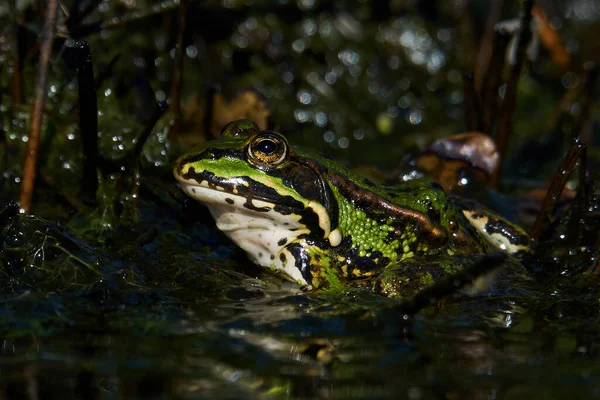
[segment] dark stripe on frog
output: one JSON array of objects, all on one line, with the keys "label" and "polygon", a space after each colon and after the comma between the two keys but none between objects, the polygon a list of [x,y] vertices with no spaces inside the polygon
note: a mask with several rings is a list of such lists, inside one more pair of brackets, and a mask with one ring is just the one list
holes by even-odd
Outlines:
[{"label": "dark stripe on frog", "polygon": [[489,219],[485,226],[485,229],[488,234],[498,233],[508,239],[511,244],[516,245],[521,245],[525,246],[529,244],[529,237],[516,229],[513,229],[511,225],[505,222],[490,215],[488,217]]},{"label": "dark stripe on frog", "polygon": [[233,193],[233,184],[230,182],[243,178],[248,185],[236,185],[237,195],[244,197],[247,201],[243,204],[247,208],[256,211],[269,211],[268,207],[257,207],[252,204],[252,200],[259,200],[274,204],[273,210],[281,214],[286,215],[296,214],[300,216],[300,223],[306,226],[309,230],[311,234],[318,238],[324,237],[324,232],[319,223],[318,215],[310,208],[305,208],[303,203],[289,196],[283,196],[270,187],[264,185],[246,176],[242,177],[222,178],[209,171],[203,171],[197,174],[194,168],[190,167],[187,173],[181,175],[186,180],[193,179],[199,183],[206,181],[210,188],[223,187],[227,193]]},{"label": "dark stripe on frog", "polygon": [[400,206],[382,197],[378,194],[371,192],[360,187],[351,181],[336,173],[330,173],[329,178],[331,182],[339,190],[341,195],[348,199],[352,199],[355,206],[370,215],[373,210],[382,210],[382,214],[393,219],[395,224],[410,225],[418,228],[422,232],[417,236],[427,235],[426,240],[431,241],[442,242],[447,239],[447,234],[441,227],[437,221],[433,222],[430,216],[411,209]]},{"label": "dark stripe on frog", "polygon": [[183,166],[190,163],[194,163],[208,159],[215,160],[225,157],[240,159],[244,158],[244,149],[224,149],[212,148],[204,150],[200,153],[192,155],[181,160],[179,163],[178,169],[180,170],[182,165]]},{"label": "dark stripe on frog", "polygon": [[308,285],[313,285],[313,276],[310,269],[310,258],[305,248],[297,243],[292,243],[285,248],[293,255],[296,268],[301,272],[301,274],[306,281]]},{"label": "dark stripe on frog", "polygon": [[303,197],[309,199],[318,201],[328,211],[332,231],[336,229],[338,225],[339,212],[337,201],[325,179],[328,169],[317,162],[301,157],[297,157],[293,151],[290,155],[290,162],[285,165],[276,171],[278,175],[273,175],[280,177],[286,184],[294,189]]},{"label": "dark stripe on frog", "polygon": [[[225,188],[227,193],[233,193],[233,188],[234,184],[232,182],[243,178],[248,184],[248,186],[236,184],[237,195],[244,197],[249,200],[255,199],[264,201],[270,203],[274,203],[274,199],[277,199],[277,203],[280,207],[295,209],[296,211],[304,208],[304,204],[290,196],[282,196],[273,189],[253,180],[248,177],[241,177],[223,178],[216,175],[212,172],[205,170],[197,174],[193,167],[190,167],[187,173],[181,175],[185,180],[194,180],[200,183],[206,181],[209,187],[214,189],[218,186]],[[285,214],[291,213],[291,211]]]},{"label": "dark stripe on frog", "polygon": [[259,207],[255,206],[252,202],[252,200],[251,198],[247,198],[245,204],[244,202],[244,207],[251,210],[261,212],[269,212],[272,208],[267,206]]}]

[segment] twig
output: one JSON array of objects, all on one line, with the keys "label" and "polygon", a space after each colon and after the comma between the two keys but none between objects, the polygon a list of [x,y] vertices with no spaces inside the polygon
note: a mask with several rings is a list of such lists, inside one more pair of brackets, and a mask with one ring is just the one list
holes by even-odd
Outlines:
[{"label": "twig", "polygon": [[464,74],[463,79],[464,103],[464,115],[466,131],[479,131],[482,129],[481,118],[481,109],[479,100],[475,88],[475,81],[473,71],[468,73]]},{"label": "twig", "polygon": [[66,24],[69,31],[71,37],[75,38],[79,37],[79,32],[77,31],[77,27],[81,21],[97,8],[100,4],[102,0],[93,0],[88,3],[81,11],[79,7],[80,2],[76,1],[73,4],[69,12],[68,18]]},{"label": "twig", "polygon": [[587,143],[590,139],[583,131],[586,123],[589,119],[591,110],[596,100],[595,92],[596,90],[596,85],[600,69],[597,64],[591,61],[584,63],[584,74],[583,81],[581,85],[584,93],[584,97],[582,101],[583,105],[580,115],[576,122],[572,132],[573,135],[581,137],[584,143]]},{"label": "twig", "polygon": [[504,0],[496,0],[489,3],[489,9],[485,29],[482,40],[480,42],[479,48],[474,69],[474,85],[477,93],[483,93],[486,78],[490,69],[496,67],[493,63],[497,50],[494,45],[496,37],[495,27],[501,16],[504,4]]},{"label": "twig", "polygon": [[133,160],[138,160],[141,154],[143,147],[153,130],[158,120],[162,117],[169,107],[167,103],[163,101],[157,103],[156,107],[152,115],[151,119],[144,129],[136,142],[135,146],[132,153]]},{"label": "twig", "polygon": [[133,169],[136,171],[133,174],[134,178],[134,182],[132,194],[134,195],[134,199],[139,199],[140,180],[141,174],[139,173],[140,167],[140,158],[143,148],[154,128],[160,119],[170,107],[166,101],[159,101],[157,104],[150,121],[146,126],[135,145],[132,155],[133,157]]},{"label": "twig", "polygon": [[148,7],[142,11],[138,10],[124,14],[105,20],[101,20],[89,23],[85,25],[81,24],[76,27],[76,33],[79,38],[87,36],[101,31],[107,29],[111,29],[120,28],[132,22],[138,22],[144,19],[160,14],[164,13],[179,6],[179,0],[167,0],[162,2],[156,3],[153,7]]},{"label": "twig", "polygon": [[573,241],[574,244],[580,244],[583,237],[583,224],[581,224],[581,218],[588,206],[588,196],[589,192],[587,174],[587,146],[580,143],[579,138],[576,138],[576,143],[582,147],[578,165],[578,173],[579,183],[573,213],[571,214],[568,226],[567,231]]},{"label": "twig", "polygon": [[484,132],[491,135],[494,130],[495,119],[497,115],[498,91],[502,82],[502,72],[505,62],[506,49],[510,39],[510,35],[505,30],[499,30],[495,32],[493,44],[493,52],[482,83],[481,93],[482,115],[482,128]]},{"label": "twig", "polygon": [[83,146],[83,169],[80,188],[80,194],[88,201],[94,201],[98,187],[97,165],[98,153],[98,115],[97,100],[92,59],[91,53],[87,42],[83,41],[79,41],[74,44],[77,52],[77,72],[79,107],[79,123]]},{"label": "twig", "polygon": [[177,133],[180,129],[181,117],[181,93],[183,69],[184,49],[183,51],[185,29],[186,25],[186,19],[188,0],[181,0],[180,2],[178,16],[178,26],[176,50],[174,58],[172,80],[170,96],[170,105],[174,119],[174,123],[173,127],[169,132]]},{"label": "twig", "polygon": [[536,219],[530,233],[531,238],[535,240],[542,240],[547,236],[546,229],[549,224],[551,216],[554,210],[570,174],[574,169],[577,163],[585,153],[585,145],[581,144],[578,139],[575,142],[552,177],[550,185],[547,191]]},{"label": "twig", "polygon": [[22,41],[20,37],[20,25],[18,21],[18,12],[16,8],[16,0],[9,1],[10,12],[15,21],[13,26],[12,35],[15,37],[13,42],[15,47],[14,56],[14,65],[12,79],[11,102],[14,105],[19,105],[23,103],[23,89],[22,66],[23,58],[21,52],[21,43]]},{"label": "twig", "polygon": [[122,55],[118,54],[111,59],[109,63],[103,70],[99,71],[98,75],[95,81],[95,87],[97,88],[101,87],[105,80],[112,74],[114,66],[121,56]]},{"label": "twig", "polygon": [[38,154],[40,143],[42,115],[46,94],[46,90],[48,78],[48,68],[56,26],[59,0],[49,0],[47,6],[46,17],[42,33],[39,66],[37,82],[35,92],[35,98],[32,110],[29,138],[23,171],[23,181],[21,186],[20,199],[20,206],[26,212],[30,211],[33,196],[34,186],[38,164]]},{"label": "twig", "polygon": [[[525,60],[526,47],[531,38],[531,10],[533,6],[533,0],[524,0],[522,4],[522,13],[518,38],[515,51],[514,63],[511,67],[504,98],[500,113],[496,139],[501,162],[502,164],[505,160],[509,137],[512,135],[512,121],[516,106],[517,87],[522,68]],[[502,169],[500,167],[492,178],[493,183],[497,185],[501,174]]]}]

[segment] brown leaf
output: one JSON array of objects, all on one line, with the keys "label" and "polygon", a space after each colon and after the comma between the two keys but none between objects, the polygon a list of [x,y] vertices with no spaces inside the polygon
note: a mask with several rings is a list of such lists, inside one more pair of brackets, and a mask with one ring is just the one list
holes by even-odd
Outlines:
[{"label": "brown leaf", "polygon": [[210,132],[212,136],[218,137],[223,127],[230,122],[241,119],[248,119],[254,121],[262,131],[268,128],[268,118],[272,113],[265,100],[257,91],[248,89],[243,91],[230,102],[228,102],[224,95],[218,92],[214,94],[213,105],[213,114]]},{"label": "brown leaf", "polygon": [[417,158],[417,165],[424,170],[431,177],[439,182],[447,191],[459,185],[463,169],[469,169],[479,181],[488,182],[490,176],[499,168],[499,156],[494,141],[487,135],[477,132],[468,132],[450,136],[450,137],[438,140],[428,147],[426,151]]}]

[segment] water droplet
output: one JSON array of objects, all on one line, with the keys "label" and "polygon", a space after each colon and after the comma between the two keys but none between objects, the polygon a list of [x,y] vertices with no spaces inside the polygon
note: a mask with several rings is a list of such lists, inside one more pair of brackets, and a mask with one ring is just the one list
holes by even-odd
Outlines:
[{"label": "water droplet", "polygon": [[296,97],[299,102],[306,105],[311,104],[313,101],[313,95],[307,91],[305,90],[301,90],[297,93]]},{"label": "water droplet", "polygon": [[330,85],[335,83],[337,79],[337,77],[335,73],[331,72],[327,72],[325,75],[325,81]]},{"label": "water droplet", "polygon": [[415,110],[411,110],[407,115],[406,118],[409,123],[414,125],[419,124],[422,120],[422,112],[417,109],[413,109]]},{"label": "water droplet", "polygon": [[285,83],[289,83],[288,84],[293,82],[294,77],[293,73],[289,71],[285,71],[282,75],[282,78]]},{"label": "water droplet", "polygon": [[358,140],[360,140],[364,139],[365,135],[365,131],[362,129],[355,129],[353,133],[353,137]]},{"label": "water droplet", "polygon": [[441,42],[446,42],[450,40],[452,35],[451,36],[451,31],[448,29],[440,29],[439,31],[438,29],[437,36],[438,40],[443,41]]},{"label": "water droplet", "polygon": [[508,85],[504,84],[500,86],[498,90],[498,94],[503,100],[506,92],[507,86]]},{"label": "water droplet", "polygon": [[310,121],[312,116],[311,113],[305,110],[298,109],[294,111],[294,113],[295,119],[300,123],[304,123]]},{"label": "water droplet", "polygon": [[339,60],[344,64],[348,66],[352,65],[356,65],[360,60],[360,56],[357,52],[347,49],[346,49],[339,52],[338,55]]},{"label": "water droplet", "polygon": [[186,55],[190,58],[196,58],[196,57],[198,54],[198,49],[197,47],[193,45],[190,45],[186,47]]},{"label": "water droplet", "polygon": [[305,35],[310,36],[316,34],[317,30],[317,26],[313,19],[307,19],[302,22],[302,29]]},{"label": "water droplet", "polygon": [[323,136],[325,142],[329,143],[333,142],[335,138],[335,134],[331,131],[326,131]]},{"label": "water droplet", "polygon": [[327,114],[326,114],[323,112],[316,112],[314,120],[316,125],[320,127],[324,127],[327,124],[328,120]]},{"label": "water droplet", "polygon": [[573,72],[567,72],[562,76],[561,81],[561,82],[564,87],[569,89],[577,86],[579,82],[579,77]]},{"label": "water droplet", "polygon": [[292,48],[296,53],[300,53],[304,51],[306,45],[304,41],[300,39],[299,39],[292,41]]}]

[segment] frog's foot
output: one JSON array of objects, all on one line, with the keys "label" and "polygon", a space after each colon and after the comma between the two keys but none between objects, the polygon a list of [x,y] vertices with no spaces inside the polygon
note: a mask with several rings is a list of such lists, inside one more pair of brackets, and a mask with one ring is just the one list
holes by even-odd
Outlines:
[{"label": "frog's foot", "polygon": [[496,248],[511,254],[530,251],[530,238],[521,228],[498,216],[484,209],[478,209],[476,210],[462,210],[463,214],[484,240]]}]

